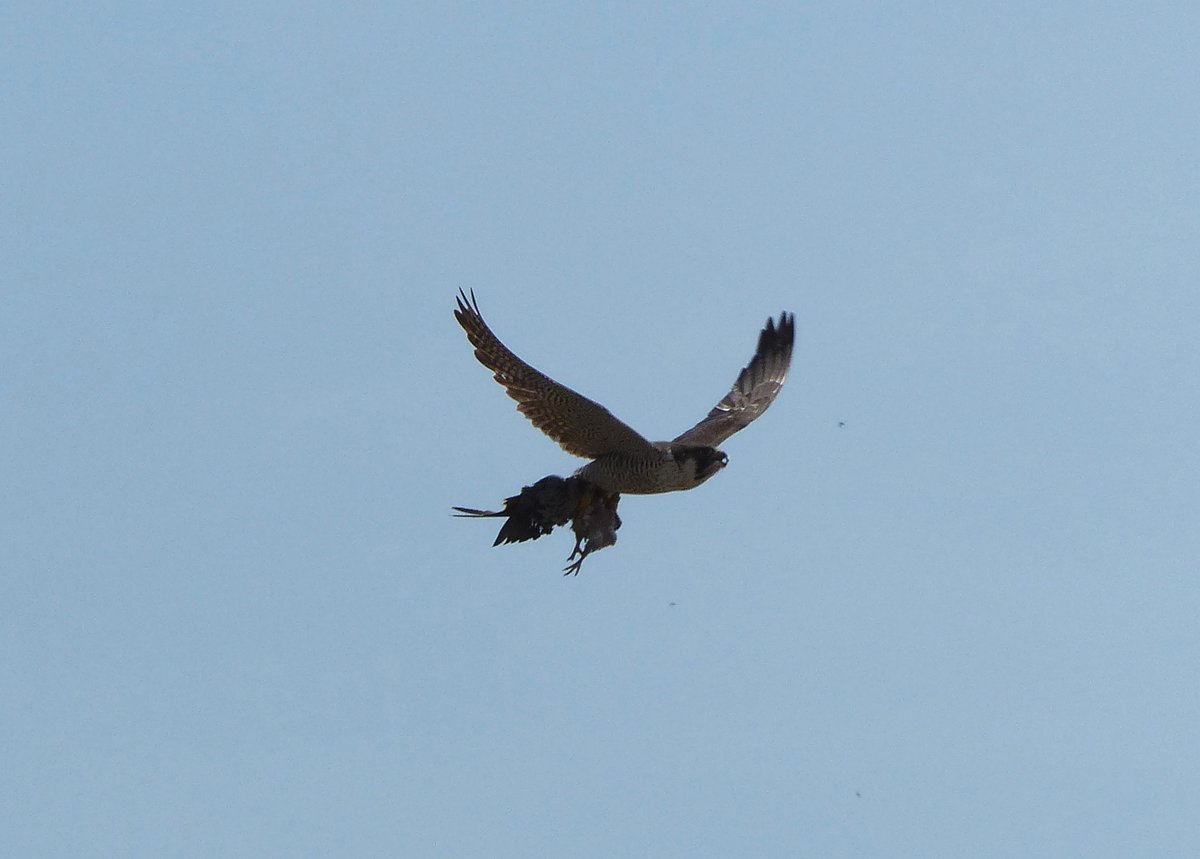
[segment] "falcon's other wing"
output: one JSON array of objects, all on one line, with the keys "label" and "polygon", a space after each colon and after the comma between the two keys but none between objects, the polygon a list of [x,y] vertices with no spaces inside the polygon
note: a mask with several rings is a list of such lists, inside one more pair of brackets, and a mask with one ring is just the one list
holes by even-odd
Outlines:
[{"label": "falcon's other wing", "polygon": [[740,373],[731,390],[710,412],[701,422],[674,439],[675,443],[715,446],[752,422],[770,406],[784,383],[790,366],[794,340],[794,315],[783,312],[777,324],[772,318],[768,320],[760,335],[756,351],[750,363]]},{"label": "falcon's other wing", "polygon": [[475,350],[475,356],[486,367],[494,372],[494,377],[517,403],[517,407],[532,423],[569,453],[584,458],[593,458],[613,452],[653,453],[655,449],[651,443],[596,402],[556,382],[523,361],[502,344],[483,320],[473,293],[469,297],[460,290],[455,316]]}]

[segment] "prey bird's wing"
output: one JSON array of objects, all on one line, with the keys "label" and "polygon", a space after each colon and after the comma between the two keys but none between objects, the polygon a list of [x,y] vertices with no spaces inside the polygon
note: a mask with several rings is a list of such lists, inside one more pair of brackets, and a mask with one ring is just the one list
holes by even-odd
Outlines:
[{"label": "prey bird's wing", "polygon": [[674,439],[675,443],[716,446],[760,416],[773,402],[785,381],[790,365],[794,341],[794,315],[784,312],[777,323],[769,318],[760,335],[756,351],[751,361],[740,373],[732,388],[701,422]]},{"label": "prey bird's wing", "polygon": [[483,320],[473,293],[469,299],[460,289],[455,316],[475,350],[475,356],[486,367],[494,372],[494,377],[517,403],[517,407],[534,425],[571,454],[590,459],[609,453],[655,454],[655,449],[651,443],[596,402],[558,383],[527,364],[502,344]]}]

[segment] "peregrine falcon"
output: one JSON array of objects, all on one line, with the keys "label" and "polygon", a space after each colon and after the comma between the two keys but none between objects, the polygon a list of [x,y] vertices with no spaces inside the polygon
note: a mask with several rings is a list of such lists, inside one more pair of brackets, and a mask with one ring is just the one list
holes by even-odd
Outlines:
[{"label": "peregrine falcon", "polygon": [[613,544],[621,521],[615,512],[621,494],[648,494],[687,490],[700,485],[726,466],[729,458],[716,446],[761,415],[776,398],[788,374],[794,343],[794,316],[784,311],[777,322],[769,318],[759,336],[756,352],[730,389],[704,419],[669,442],[651,442],[594,401],[558,383],[521,360],[496,337],[482,318],[473,291],[469,297],[460,290],[455,316],[475,350],[475,355],[516,402],[519,411],[570,454],[590,460],[570,477],[547,476],[506,500],[499,512],[454,506],[459,516],[507,518],[493,545],[536,539],[569,522],[577,539],[564,574],[577,574],[587,554]]}]

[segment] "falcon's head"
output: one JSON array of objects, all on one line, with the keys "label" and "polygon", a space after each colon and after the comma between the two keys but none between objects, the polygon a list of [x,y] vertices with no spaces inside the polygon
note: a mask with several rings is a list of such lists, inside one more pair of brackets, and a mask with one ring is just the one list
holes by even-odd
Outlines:
[{"label": "falcon's head", "polygon": [[672,456],[681,466],[685,467],[689,464],[693,464],[695,485],[700,485],[727,465],[728,457],[723,451],[710,446],[672,445],[671,450]]}]

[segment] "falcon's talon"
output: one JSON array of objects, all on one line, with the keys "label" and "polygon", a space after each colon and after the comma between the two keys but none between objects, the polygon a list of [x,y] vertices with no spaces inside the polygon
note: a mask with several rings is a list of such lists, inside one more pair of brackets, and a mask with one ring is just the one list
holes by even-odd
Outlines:
[{"label": "falcon's talon", "polygon": [[564,568],[563,573],[564,576],[575,575],[577,576],[581,568],[583,561],[582,557],[580,559]]},{"label": "falcon's talon", "polygon": [[785,312],[762,328],[753,359],[739,374],[732,388],[701,422],[669,442],[651,442],[612,415],[606,408],[545,376],[507,349],[484,322],[474,295],[460,291],[455,316],[475,350],[476,357],[516,401],[518,410],[569,453],[592,460],[566,479],[550,475],[506,500],[502,511],[455,508],[461,516],[507,518],[493,545],[536,539],[569,522],[577,540],[563,575],[577,574],[588,554],[614,544],[621,520],[616,511],[621,493],[650,494],[696,488],[728,465],[728,457],[715,447],[763,413],[777,397],[789,370],[794,340],[794,315]]}]

